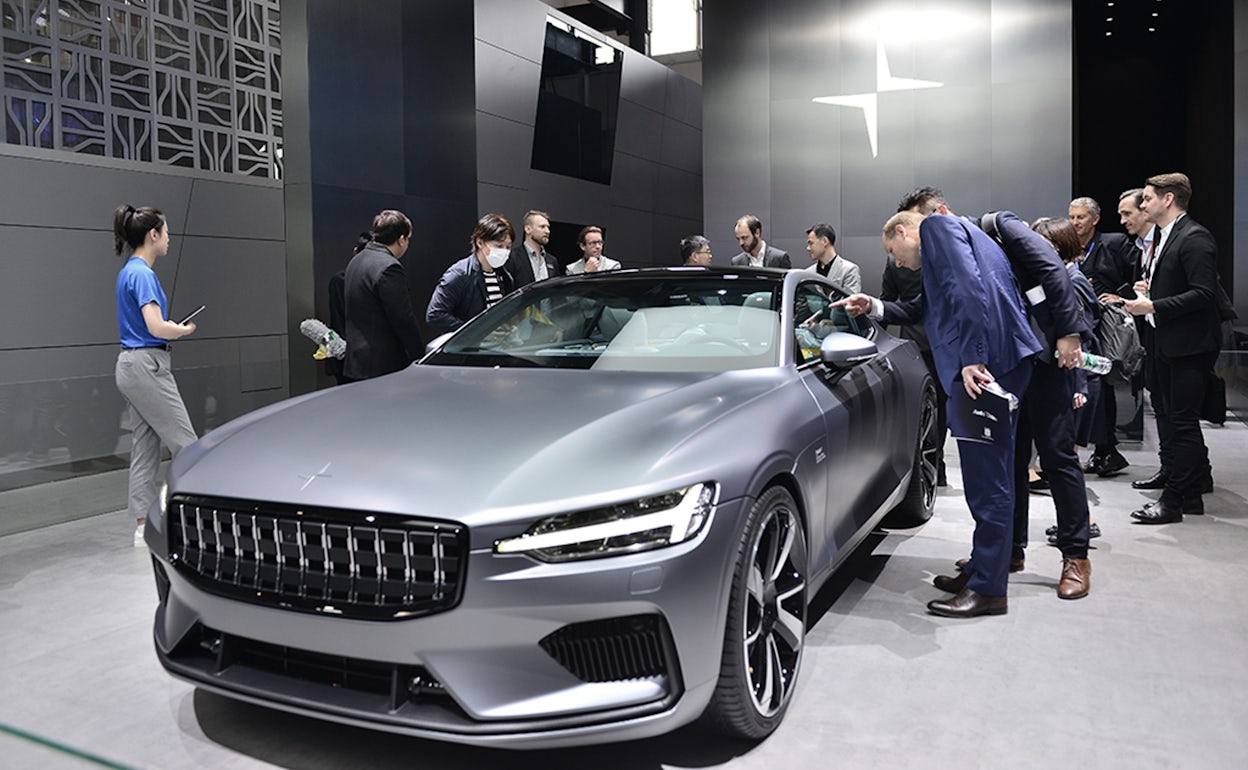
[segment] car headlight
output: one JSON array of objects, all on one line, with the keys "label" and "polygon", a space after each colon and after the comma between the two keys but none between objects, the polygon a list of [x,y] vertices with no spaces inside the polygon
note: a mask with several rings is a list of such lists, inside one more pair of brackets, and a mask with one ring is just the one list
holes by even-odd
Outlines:
[{"label": "car headlight", "polygon": [[713,507],[716,489],[714,484],[702,483],[668,493],[601,508],[558,515],[541,520],[519,537],[501,540],[495,543],[495,552],[501,554],[524,553],[545,562],[558,562],[605,557],[659,548],[683,542],[695,536],[706,522]]},{"label": "car headlight", "polygon": [[160,487],[158,499],[159,503],[159,510],[162,517],[166,516],[168,495],[168,483],[162,483]]}]

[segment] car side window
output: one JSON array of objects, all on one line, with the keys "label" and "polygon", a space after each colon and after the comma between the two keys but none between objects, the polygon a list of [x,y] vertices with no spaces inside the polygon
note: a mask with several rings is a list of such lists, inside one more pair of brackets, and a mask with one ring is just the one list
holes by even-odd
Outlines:
[{"label": "car side window", "polygon": [[821,283],[809,282],[799,285],[794,296],[795,346],[800,364],[819,359],[822,340],[832,332],[845,332],[864,337],[868,337],[868,326],[848,314],[844,308],[831,307],[832,303],[846,296]]}]

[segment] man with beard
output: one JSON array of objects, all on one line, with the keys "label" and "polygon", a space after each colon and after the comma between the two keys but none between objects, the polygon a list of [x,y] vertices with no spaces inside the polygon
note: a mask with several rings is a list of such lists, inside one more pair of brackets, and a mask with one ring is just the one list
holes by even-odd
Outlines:
[{"label": "man with beard", "polygon": [[772,267],[786,269],[791,269],[791,261],[787,252],[768,245],[762,240],[762,225],[758,217],[752,214],[746,214],[736,221],[734,233],[742,251],[731,259],[731,264],[735,266]]},{"label": "man with beard", "polygon": [[549,215],[542,211],[530,210],[523,217],[524,240],[512,248],[510,257],[504,268],[513,280],[515,289],[534,282],[561,275],[562,271],[556,258],[545,249],[550,239],[550,226]]}]

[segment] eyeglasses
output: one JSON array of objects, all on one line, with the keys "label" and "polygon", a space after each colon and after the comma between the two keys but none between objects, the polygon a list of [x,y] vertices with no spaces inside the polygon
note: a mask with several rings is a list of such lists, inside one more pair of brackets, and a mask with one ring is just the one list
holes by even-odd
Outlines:
[{"label": "eyeglasses", "polygon": [[602,246],[605,241],[599,240],[593,240],[591,241],[585,241],[584,244],[587,247]]},{"label": "eyeglasses", "polygon": [[700,251],[694,252],[694,254],[699,255],[704,255],[711,256],[712,252],[708,250],[704,251]]}]

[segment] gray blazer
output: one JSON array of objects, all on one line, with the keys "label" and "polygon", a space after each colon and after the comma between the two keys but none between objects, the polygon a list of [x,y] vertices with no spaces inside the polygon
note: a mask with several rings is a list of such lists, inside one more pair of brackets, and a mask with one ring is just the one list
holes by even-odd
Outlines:
[{"label": "gray blazer", "polygon": [[[829,279],[846,290],[850,294],[862,292],[860,269],[856,264],[838,255],[833,261],[827,275]],[[803,271],[817,273],[818,263],[814,262]]]}]

